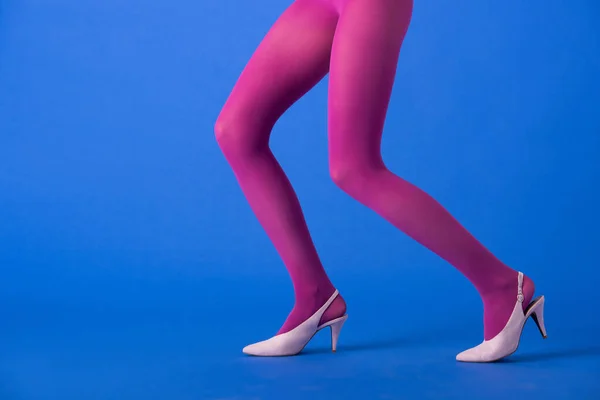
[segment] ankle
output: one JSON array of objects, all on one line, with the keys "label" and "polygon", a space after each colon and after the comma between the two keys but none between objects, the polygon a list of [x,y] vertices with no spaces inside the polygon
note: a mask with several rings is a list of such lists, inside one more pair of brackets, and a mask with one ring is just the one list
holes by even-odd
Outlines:
[{"label": "ankle", "polygon": [[333,301],[326,311],[324,313],[319,323],[322,324],[331,321],[340,317],[346,314],[347,308],[346,303],[342,296],[338,295]]},{"label": "ankle", "polygon": [[510,271],[510,272],[497,275],[498,276],[490,276],[488,279],[488,283],[480,292],[481,297],[484,298],[492,296],[502,295],[508,293],[517,292],[518,288],[518,271]]},{"label": "ankle", "polygon": [[[495,278],[492,285],[491,285],[484,291],[480,291],[480,294],[484,302],[494,301],[507,297],[516,298],[518,291],[518,272],[514,270],[514,274],[507,274],[506,276]],[[530,302],[533,297],[535,290],[535,285],[532,279],[525,275],[523,277],[523,286],[522,284],[524,298],[523,299],[523,307],[525,308]]]},{"label": "ankle", "polygon": [[296,304],[308,302],[323,303],[329,299],[332,296],[336,289],[330,282],[326,284],[308,285],[304,285],[295,288],[295,298]]},{"label": "ankle", "polygon": [[[278,334],[284,333],[296,327],[310,317],[321,308],[331,297],[335,291],[335,288],[322,287],[316,285],[312,286],[305,286],[295,291],[296,299],[294,307],[283,325],[279,330]],[[322,316],[328,318],[327,321],[339,317],[345,312],[346,306],[344,300],[338,295]]]}]

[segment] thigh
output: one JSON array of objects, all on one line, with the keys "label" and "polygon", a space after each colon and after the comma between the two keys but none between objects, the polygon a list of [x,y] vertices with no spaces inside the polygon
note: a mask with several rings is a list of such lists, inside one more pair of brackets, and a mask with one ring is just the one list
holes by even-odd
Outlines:
[{"label": "thigh", "polygon": [[296,0],[283,13],[268,32],[243,70],[223,108],[219,119],[221,124],[236,123],[231,120],[243,120],[245,124],[257,124],[261,127],[268,128],[274,124],[284,111],[315,85],[328,73],[331,48],[338,17],[336,12],[322,0]]},{"label": "thigh", "polygon": [[381,162],[380,153],[381,137],[396,72],[400,49],[411,18],[412,10],[412,0],[341,0],[340,17],[334,39],[330,64],[329,91],[329,144],[330,160],[343,160],[352,157],[358,162],[375,163]]}]

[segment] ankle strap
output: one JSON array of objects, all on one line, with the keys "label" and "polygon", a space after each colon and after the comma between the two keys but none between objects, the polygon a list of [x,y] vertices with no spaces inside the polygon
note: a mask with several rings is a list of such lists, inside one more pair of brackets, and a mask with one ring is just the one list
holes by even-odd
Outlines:
[{"label": "ankle strap", "polygon": [[523,279],[524,277],[522,272],[519,272],[518,275],[518,291],[517,300],[519,303],[523,303],[524,299],[523,290]]},{"label": "ankle strap", "polygon": [[318,314],[322,315],[329,307],[337,297],[339,295],[339,291],[336,289],[335,291],[325,304],[322,306],[318,312]]}]

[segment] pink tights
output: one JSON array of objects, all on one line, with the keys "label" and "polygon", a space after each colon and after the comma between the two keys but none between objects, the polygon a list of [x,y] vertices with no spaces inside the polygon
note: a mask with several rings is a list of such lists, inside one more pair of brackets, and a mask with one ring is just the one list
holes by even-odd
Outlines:
[{"label": "pink tights", "polygon": [[[269,137],[274,124],[287,109],[329,73],[328,128],[330,171],[333,180],[344,192],[371,209],[409,236],[440,256],[464,274],[477,289],[484,303],[484,335],[486,339],[493,337],[504,327],[515,305],[517,288],[517,272],[501,262],[481,244],[435,200],[423,191],[389,171],[382,160],[380,149],[382,132],[396,71],[401,46],[411,19],[413,0],[296,0],[285,11],[267,34],[241,74],[218,118],[215,129],[218,142],[255,214],[277,250],[291,276],[295,292],[295,306],[278,333],[289,331],[313,314],[336,290],[324,270],[310,235],[299,202],[289,181],[269,148]],[[322,318],[329,320],[345,313],[345,301],[339,296]],[[525,278],[525,307],[532,298],[534,286],[530,278]]]}]

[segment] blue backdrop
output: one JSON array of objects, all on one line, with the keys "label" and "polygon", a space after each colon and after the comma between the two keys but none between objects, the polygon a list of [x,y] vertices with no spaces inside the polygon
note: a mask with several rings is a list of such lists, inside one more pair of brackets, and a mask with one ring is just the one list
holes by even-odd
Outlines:
[{"label": "blue backdrop", "polygon": [[526,327],[520,351],[509,361],[492,365],[456,364],[454,355],[482,339],[481,304],[476,292],[457,271],[339,191],[328,176],[326,132],[326,80],[284,115],[273,135],[272,146],[297,190],[324,263],[348,302],[350,315],[336,356],[327,352],[327,335],[319,335],[304,356],[288,359],[258,359],[242,357],[242,346],[275,333],[293,304],[292,288],[283,265],[248,207],[214,139],[213,124],[240,71],[265,33],[290,0],[230,1],[3,0],[0,11],[0,399],[231,399],[360,398],[365,399],[502,397],[593,398],[599,394],[598,286],[600,113],[600,6],[597,1],[416,1],[413,21],[404,45],[384,137],[384,159],[394,171],[431,193],[503,261],[529,274],[547,299],[548,340],[543,342],[531,324]]}]

